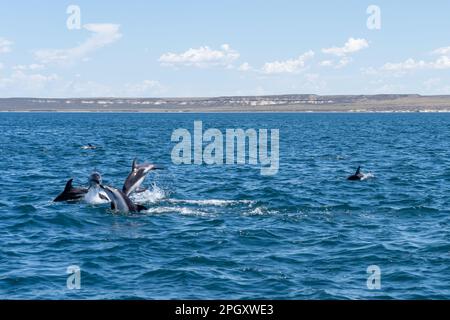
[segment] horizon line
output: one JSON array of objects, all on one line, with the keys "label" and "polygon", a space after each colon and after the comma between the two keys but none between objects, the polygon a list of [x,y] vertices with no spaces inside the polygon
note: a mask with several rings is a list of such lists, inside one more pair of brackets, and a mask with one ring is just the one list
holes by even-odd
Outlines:
[{"label": "horizon line", "polygon": [[406,96],[429,97],[449,97],[450,99],[450,94],[430,94],[408,93],[388,93],[366,94],[327,94],[305,93],[284,93],[282,94],[275,94],[253,95],[228,95],[206,96],[175,96],[153,97],[133,97],[121,96],[115,97],[109,96],[82,97],[84,96],[76,97],[39,97],[27,96],[5,97],[0,97],[0,100],[15,99],[51,99],[56,100],[79,99],[208,99],[223,98],[244,97],[269,97],[292,96],[307,96],[330,97],[339,97],[350,96],[354,97],[363,96]]}]

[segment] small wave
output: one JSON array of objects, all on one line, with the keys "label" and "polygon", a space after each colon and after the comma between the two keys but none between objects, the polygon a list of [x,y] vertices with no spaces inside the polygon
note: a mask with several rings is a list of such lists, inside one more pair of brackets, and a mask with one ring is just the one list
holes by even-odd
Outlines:
[{"label": "small wave", "polygon": [[33,213],[37,211],[37,208],[34,206],[30,204],[27,204],[23,205],[19,205],[14,207],[13,209],[19,211],[17,212],[26,213]]},{"label": "small wave", "polygon": [[193,209],[186,207],[166,207],[162,206],[164,207],[158,207],[150,208],[142,212],[145,212],[143,213],[154,214],[176,213],[183,215],[205,216],[212,216],[212,214],[207,212],[202,211]]},{"label": "small wave", "polygon": [[280,213],[278,211],[270,210],[267,208],[263,206],[258,206],[247,212],[243,213],[245,216],[249,216],[268,215]]},{"label": "small wave", "polygon": [[193,205],[204,206],[217,206],[221,207],[237,205],[243,204],[245,205],[249,205],[254,203],[254,201],[248,200],[221,200],[217,199],[197,200],[193,200],[173,199],[169,199],[168,202],[175,203],[181,203]]},{"label": "small wave", "polygon": [[257,207],[252,210],[244,214],[247,215],[263,215],[268,212],[267,211],[265,208],[261,207]]}]

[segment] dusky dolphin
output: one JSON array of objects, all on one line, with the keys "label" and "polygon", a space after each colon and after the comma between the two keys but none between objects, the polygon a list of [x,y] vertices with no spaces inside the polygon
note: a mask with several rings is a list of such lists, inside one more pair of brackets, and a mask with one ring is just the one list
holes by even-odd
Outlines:
[{"label": "dusky dolphin", "polygon": [[85,196],[84,197],[85,202],[89,203],[90,204],[96,204],[109,203],[110,201],[109,197],[107,196],[106,192],[101,189],[100,186],[102,183],[102,178],[99,172],[93,172],[90,176],[88,181],[89,183],[89,187],[87,192]]},{"label": "dusky dolphin", "polygon": [[100,188],[104,190],[111,201],[111,209],[116,212],[126,213],[133,212],[139,212],[147,209],[146,207],[138,204],[133,203],[127,195],[122,191],[112,187],[100,185]]},{"label": "dusky dolphin", "polygon": [[123,193],[128,196],[132,193],[138,191],[141,185],[150,171],[158,169],[162,169],[161,167],[151,164],[146,163],[144,164],[138,164],[136,159],[134,159],[132,165],[132,169],[130,173],[127,177],[122,188]]},{"label": "dusky dolphin", "polygon": [[80,147],[85,150],[93,150],[98,148],[90,143],[89,143],[85,146]]},{"label": "dusky dolphin", "polygon": [[347,178],[347,180],[353,180],[351,181],[360,180],[365,176],[359,171],[361,171],[361,167],[359,166],[356,171],[355,174],[352,175]]},{"label": "dusky dolphin", "polygon": [[81,188],[83,187],[77,188],[73,187],[72,182],[73,184],[73,179],[70,179],[66,184],[66,185],[63,192],[58,195],[53,201],[55,202],[72,201],[77,201],[82,200],[85,195],[88,191],[88,189],[86,188]]}]

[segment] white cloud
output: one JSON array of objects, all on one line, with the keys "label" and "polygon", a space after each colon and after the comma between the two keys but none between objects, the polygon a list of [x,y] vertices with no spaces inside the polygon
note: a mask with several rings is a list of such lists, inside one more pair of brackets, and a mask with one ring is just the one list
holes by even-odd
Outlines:
[{"label": "white cloud", "polygon": [[365,75],[377,75],[379,74],[379,70],[377,68],[371,67],[364,67],[360,69],[361,73]]},{"label": "white cloud", "polygon": [[41,70],[45,68],[45,66],[41,64],[30,64],[28,65],[16,65],[12,67],[14,69],[12,70],[20,71],[32,70],[31,71]]},{"label": "white cloud", "polygon": [[347,42],[345,43],[343,47],[334,47],[322,49],[322,52],[326,54],[330,54],[338,56],[343,56],[354,53],[363,49],[367,48],[369,45],[367,40],[363,39],[359,39],[349,38]]},{"label": "white cloud", "polygon": [[269,62],[265,63],[262,68],[262,72],[266,74],[292,73],[298,73],[305,69],[306,61],[314,57],[314,52],[310,50],[296,58],[283,61],[279,61]]},{"label": "white cloud", "polygon": [[230,67],[233,62],[239,58],[240,54],[234,50],[227,44],[223,44],[220,50],[214,50],[207,46],[203,46],[195,49],[191,48],[184,52],[180,53],[166,53],[160,56],[159,61],[163,66],[187,66],[204,67],[221,66]]},{"label": "white cloud", "polygon": [[431,78],[424,81],[423,84],[428,94],[449,94],[450,92],[450,85],[443,83],[442,79],[438,78]]},{"label": "white cloud", "polygon": [[55,88],[56,95],[64,97],[83,97],[87,98],[92,97],[113,97],[117,95],[117,91],[113,90],[110,86],[94,81],[88,80],[84,81],[84,80],[77,79],[77,80],[64,83],[61,88]]},{"label": "white cloud", "polygon": [[433,68],[438,69],[445,69],[450,68],[450,57],[448,56],[440,56],[436,61],[431,64]]},{"label": "white cloud", "polygon": [[0,36],[0,53],[7,53],[11,51],[11,48],[13,43],[10,41],[4,38],[1,38]]},{"label": "white cloud", "polygon": [[396,63],[387,63],[382,66],[382,70],[387,71],[392,71],[396,72],[401,71],[406,71],[420,69],[425,68],[429,65],[424,61],[423,60],[417,61],[411,58],[402,62]]},{"label": "white cloud", "polygon": [[319,66],[326,67],[332,67],[334,64],[335,63],[331,60],[324,60],[320,62],[319,65]]},{"label": "white cloud", "polygon": [[78,77],[74,80],[69,82],[63,82],[64,84],[55,90],[58,96],[68,97],[68,96],[89,98],[90,97],[143,97],[158,96],[167,89],[159,82],[154,80],[146,80],[136,83],[130,83],[126,84],[119,89],[107,84],[89,80],[83,80]]},{"label": "white cloud", "polygon": [[33,97],[84,97],[88,98],[93,97],[140,97],[159,96],[168,89],[156,80],[144,80],[140,82],[130,83],[117,87],[110,84],[89,80],[83,80],[81,75],[77,74],[71,79],[61,77],[54,73],[50,74],[40,73],[34,71],[33,66],[23,65],[18,65],[11,68],[11,73],[7,75],[0,73],[0,96],[5,97],[22,97],[26,96]]},{"label": "white cloud", "polygon": [[432,54],[440,56],[434,59],[436,60],[427,61],[423,60],[417,60],[413,58],[410,58],[402,62],[392,63],[387,63],[383,65],[380,69],[380,71],[390,72],[395,74],[400,75],[417,70],[429,70],[450,69],[450,47],[443,47],[432,51]]},{"label": "white cloud", "polygon": [[341,58],[338,62],[336,66],[336,68],[341,68],[349,64],[352,60],[353,59],[348,57],[345,57]]},{"label": "white cloud", "polygon": [[35,51],[34,56],[40,63],[47,64],[51,64],[70,65],[80,60],[84,60],[89,58],[88,55],[101,48],[115,42],[121,38],[121,35],[119,31],[120,25],[114,24],[87,24],[82,27],[93,34],[89,37],[86,41],[75,47],[67,49],[43,49]]},{"label": "white cloud", "polygon": [[343,67],[349,64],[352,60],[350,57],[347,57],[345,56],[336,61],[332,60],[324,60],[319,63],[319,66],[324,67],[332,67],[336,69],[342,68]]},{"label": "white cloud", "polygon": [[164,92],[165,92],[165,90],[164,86],[162,86],[160,82],[153,80],[145,80],[139,83],[129,84],[125,85],[125,89],[124,96],[141,97],[153,95],[158,95]]},{"label": "white cloud", "polygon": [[450,45],[449,47],[445,47],[439,48],[433,51],[432,50],[432,54],[441,55],[450,55]]},{"label": "white cloud", "polygon": [[252,68],[248,62],[245,62],[241,64],[238,68],[239,71],[244,71],[242,72],[250,71]]},{"label": "white cloud", "polygon": [[405,72],[423,69],[446,69],[450,68],[450,57],[445,56],[441,56],[434,61],[429,61],[429,62],[422,60],[415,61],[417,60],[411,58],[404,61],[405,62],[393,63],[387,63],[380,68],[384,71],[399,72]]},{"label": "white cloud", "polygon": [[348,65],[352,60],[349,56],[352,54],[357,52],[369,46],[368,41],[364,39],[359,39],[349,38],[343,47],[334,47],[322,49],[322,53],[334,55],[338,57],[338,58],[332,60],[330,59],[324,60],[319,63],[319,66],[324,67],[331,67],[337,69],[342,68]]},{"label": "white cloud", "polygon": [[12,74],[4,78],[0,78],[0,88],[3,89],[10,95],[22,96],[27,95],[41,95],[44,90],[48,85],[53,84],[58,82],[59,78],[56,74],[44,75],[45,74],[34,73],[30,74],[20,70],[12,72]]}]

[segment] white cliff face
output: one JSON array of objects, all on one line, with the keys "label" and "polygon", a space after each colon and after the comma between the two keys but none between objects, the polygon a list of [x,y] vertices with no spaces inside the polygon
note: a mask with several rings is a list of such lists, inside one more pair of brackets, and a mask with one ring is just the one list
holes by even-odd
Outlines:
[{"label": "white cliff face", "polygon": [[[332,104],[337,102],[327,97],[309,95],[286,95],[278,96],[274,96],[249,96],[198,98],[137,98],[122,99],[118,98],[104,98],[82,99],[66,99],[59,103],[92,106],[100,106],[104,107],[118,105],[143,106],[159,106],[163,105],[178,106],[201,106],[205,107],[224,106],[262,106],[281,105],[304,104]],[[57,104],[59,100],[31,99],[30,103],[43,104]]]}]

